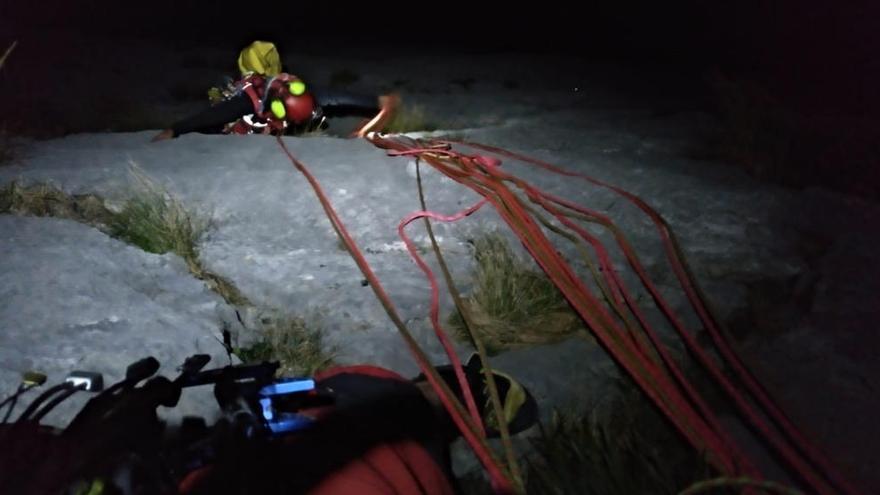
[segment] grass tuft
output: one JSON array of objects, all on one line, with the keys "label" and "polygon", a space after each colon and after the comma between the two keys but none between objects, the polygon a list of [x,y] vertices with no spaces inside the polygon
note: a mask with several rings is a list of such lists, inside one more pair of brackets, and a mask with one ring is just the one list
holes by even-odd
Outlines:
[{"label": "grass tuft", "polygon": [[170,252],[177,254],[189,262],[197,259],[198,255],[196,246],[200,237],[208,227],[209,222],[197,214],[186,209],[182,202],[156,183],[135,166],[130,170],[137,189],[135,194],[116,215],[111,225],[113,235],[139,247],[148,252],[159,254]]},{"label": "grass tuft", "polygon": [[437,130],[444,127],[439,123],[430,119],[423,107],[419,105],[411,105],[413,106],[401,105],[395,112],[391,120],[385,127],[384,132],[395,134],[414,132],[428,132]]},{"label": "grass tuft", "polygon": [[[621,381],[611,400],[586,415],[568,411],[555,411],[550,421],[542,425],[537,435],[529,439],[531,446],[525,462],[526,493],[537,495],[624,495],[639,494],[668,495],[677,494],[694,483],[710,478],[713,474],[702,456],[690,447],[630,381],[628,387]],[[466,495],[489,494],[489,488],[482,475],[470,474],[461,479]],[[738,492],[722,490],[714,493],[724,494]]]},{"label": "grass tuft", "polygon": [[[582,323],[557,288],[541,271],[514,254],[504,237],[496,231],[479,237],[473,241],[476,265],[473,275],[473,291],[464,301],[472,316],[475,331],[480,335],[490,353],[495,354],[508,349],[555,342],[565,339],[582,327]],[[456,312],[448,319],[456,337],[462,340],[468,339],[461,316]]]},{"label": "grass tuft", "polygon": [[303,317],[277,316],[265,317],[260,320],[261,327],[257,330],[259,338],[249,346],[235,349],[235,353],[244,363],[258,363],[264,361],[280,361],[279,374],[289,376],[309,376],[332,365],[336,351],[335,347],[327,346],[324,341],[324,332],[319,319],[315,318],[308,320]]},{"label": "grass tuft", "polygon": [[112,222],[113,213],[105,207],[103,199],[93,194],[69,195],[59,188],[50,184],[37,184],[29,186],[23,186],[14,181],[0,189],[0,213],[11,213],[44,217],[49,216],[74,220],[104,229]]}]

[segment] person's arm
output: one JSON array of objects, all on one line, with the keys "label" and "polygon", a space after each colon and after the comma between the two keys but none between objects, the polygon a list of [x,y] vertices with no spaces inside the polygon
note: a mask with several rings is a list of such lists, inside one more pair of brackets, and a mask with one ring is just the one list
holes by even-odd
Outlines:
[{"label": "person's arm", "polygon": [[164,130],[158,135],[154,137],[153,141],[173,138],[183,134],[192,132],[215,133],[220,131],[226,123],[235,121],[245,115],[253,113],[253,104],[246,94],[242,93],[227,100],[223,101],[200,112],[175,123],[168,129]]},{"label": "person's arm", "polygon": [[382,130],[392,118],[401,101],[397,94],[372,96],[339,91],[326,91],[318,90],[313,92],[314,96],[324,115],[329,117],[342,116],[357,116],[371,118],[351,135],[354,137],[363,137],[373,130]]},{"label": "person's arm", "polygon": [[347,92],[343,91],[323,90],[315,90],[313,94],[318,105],[322,110],[324,115],[328,117],[350,116],[371,117],[378,113],[382,109],[380,99],[375,96]]}]

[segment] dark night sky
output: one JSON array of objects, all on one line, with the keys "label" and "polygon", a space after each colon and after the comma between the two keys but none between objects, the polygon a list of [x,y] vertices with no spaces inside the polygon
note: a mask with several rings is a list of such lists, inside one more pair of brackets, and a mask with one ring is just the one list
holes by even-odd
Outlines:
[{"label": "dark night sky", "polygon": [[186,0],[138,2],[83,0],[51,0],[36,2],[4,1],[0,17],[7,29],[28,30],[38,25],[72,27],[85,32],[172,37],[176,39],[249,39],[261,35],[291,39],[386,40],[409,45],[428,45],[441,49],[491,50],[496,49],[574,51],[591,55],[677,58],[705,57],[744,58],[772,56],[782,52],[812,51],[824,57],[829,50],[861,51],[859,46],[876,45],[877,2],[840,2],[805,0],[714,2],[683,0],[662,2],[637,0],[579,2],[579,8],[560,2],[525,2],[519,6],[456,0],[437,2],[345,2],[339,1],[243,2]]},{"label": "dark night sky", "polygon": [[42,31],[61,30],[115,37],[138,37],[171,39],[182,43],[223,45],[235,49],[256,38],[273,39],[284,53],[297,50],[331,53],[380,47],[403,51],[468,52],[517,51],[567,53],[593,60],[621,60],[659,64],[700,71],[716,67],[749,74],[782,88],[778,93],[802,93],[810,105],[838,104],[865,111],[876,109],[880,67],[878,62],[880,3],[862,0],[843,2],[804,0],[713,2],[695,0],[659,1],[635,0],[580,2],[578,9],[564,2],[525,2],[520,5],[454,0],[439,2],[313,2],[157,0],[142,2],[83,0],[50,0],[34,2],[3,0],[0,9],[0,42]]}]

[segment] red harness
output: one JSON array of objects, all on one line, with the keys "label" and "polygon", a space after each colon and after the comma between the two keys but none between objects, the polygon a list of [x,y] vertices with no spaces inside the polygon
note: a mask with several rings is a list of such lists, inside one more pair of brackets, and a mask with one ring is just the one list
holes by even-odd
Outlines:
[{"label": "red harness", "polygon": [[[290,83],[301,80],[297,77],[286,73],[282,73],[268,80],[265,76],[255,75],[249,75],[240,81],[241,89],[250,99],[254,110],[253,114],[245,116],[228,126],[225,132],[239,134],[284,134],[290,126],[301,128],[308,125],[312,120],[317,108],[315,100],[311,93],[306,91],[301,94],[295,95],[288,89]],[[284,105],[285,113],[284,118],[279,118],[269,109],[269,105],[276,100]]]}]

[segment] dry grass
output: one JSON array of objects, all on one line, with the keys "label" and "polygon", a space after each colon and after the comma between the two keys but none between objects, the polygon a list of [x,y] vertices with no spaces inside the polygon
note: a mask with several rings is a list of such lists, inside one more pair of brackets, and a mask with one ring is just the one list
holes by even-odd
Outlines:
[{"label": "dry grass", "polygon": [[0,190],[0,213],[12,213],[24,215],[43,216],[48,216],[73,220],[91,225],[106,231],[113,220],[114,214],[104,206],[103,199],[94,194],[69,195],[59,188],[50,184],[40,184],[25,186],[13,182]]},{"label": "dry grass", "polygon": [[336,350],[326,345],[323,337],[324,333],[319,319],[315,317],[309,319],[293,316],[274,315],[261,317],[257,341],[246,347],[238,348],[233,351],[244,363],[258,363],[264,361],[280,361],[279,374],[289,376],[311,376],[316,372],[332,365]]},{"label": "dry grass", "polygon": [[[105,207],[103,199],[95,195],[70,195],[53,185],[41,184],[23,187],[14,182],[0,190],[0,213],[7,213],[64,218],[95,226],[113,236],[155,254],[174,253],[184,259],[191,273],[206,283],[230,304],[239,306],[252,305],[231,282],[204,269],[199,258],[197,243],[210,224],[205,216],[188,208],[177,198],[134,166],[131,173],[135,184],[131,197],[117,213]],[[257,340],[251,347],[235,349],[236,354],[245,362],[276,360],[281,362],[280,372],[289,375],[309,375],[332,364],[335,349],[324,344],[323,332],[317,317],[308,320],[298,317],[268,316],[261,319]]]},{"label": "dry grass", "polygon": [[604,495],[645,494],[675,494],[698,480],[711,476],[707,463],[682,440],[634,387],[614,402],[612,411],[603,422],[591,415],[582,416],[557,412],[548,426],[543,426],[541,434],[532,441],[534,456],[528,465],[527,490],[530,494],[566,494],[571,493]]},{"label": "dry grass", "polygon": [[183,258],[192,274],[207,283],[211,289],[220,295],[229,303],[235,305],[246,305],[250,304],[246,297],[230,282],[224,278],[205,269],[200,261],[197,245],[201,236],[211,225],[206,215],[188,208],[177,198],[133,165],[131,169],[131,174],[135,187],[131,198],[125,204],[120,212],[115,215],[110,226],[112,235],[152,253],[162,254],[172,252]]},{"label": "dry grass", "polygon": [[[473,291],[463,302],[472,316],[474,329],[483,340],[489,352],[495,354],[504,350],[527,346],[556,342],[565,339],[582,327],[581,321],[552,282],[532,264],[516,256],[503,236],[493,231],[473,241],[476,266],[473,276]],[[457,337],[462,340],[468,339],[461,316],[457,312],[448,320]]]},{"label": "dry grass", "polygon": [[135,184],[131,197],[118,213],[106,208],[103,198],[93,194],[71,195],[50,184],[41,184],[22,186],[14,182],[0,189],[0,213],[9,213],[37,216],[49,216],[77,221],[97,228],[112,236],[155,254],[174,253],[183,258],[192,274],[204,282],[229,303],[235,305],[246,305],[251,304],[230,281],[205,269],[200,261],[197,246],[200,237],[209,226],[209,222],[205,216],[188,208],[180,201],[134,166],[132,172]]},{"label": "dry grass", "polygon": [[132,166],[131,175],[135,184],[135,191],[131,199],[127,201],[120,212],[116,214],[111,225],[113,235],[139,247],[148,252],[160,254],[171,252],[177,254],[189,262],[196,260],[198,256],[196,245],[200,237],[209,226],[209,222],[202,216],[187,209],[181,201],[151,179],[138,168]]},{"label": "dry grass", "polygon": [[391,120],[385,127],[384,132],[395,134],[414,132],[420,132],[434,131],[442,128],[441,124],[430,119],[428,115],[422,106],[416,105],[409,106],[405,105],[401,105],[395,112]]},{"label": "dry grass", "polygon": [[[668,495],[677,494],[697,481],[705,480],[713,475],[706,462],[672,428],[632,384],[621,382],[611,401],[604,405],[601,414],[598,409],[589,414],[555,411],[551,420],[541,426],[539,434],[529,440],[531,445],[525,465],[526,493],[533,495],[628,495],[637,494]],[[488,486],[479,476],[469,476],[464,479],[464,492],[469,495],[490,493]],[[737,492],[720,490],[712,493],[727,494]]]}]

